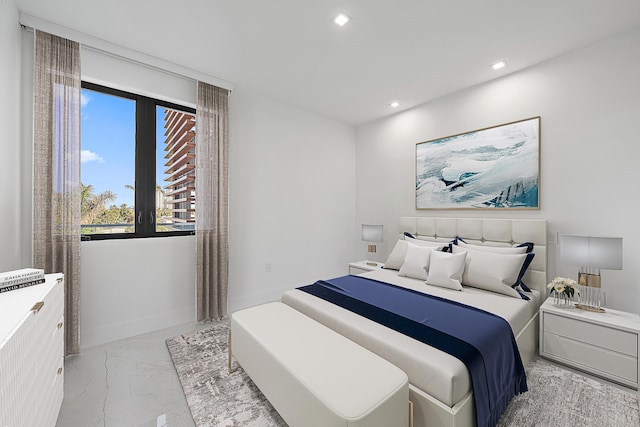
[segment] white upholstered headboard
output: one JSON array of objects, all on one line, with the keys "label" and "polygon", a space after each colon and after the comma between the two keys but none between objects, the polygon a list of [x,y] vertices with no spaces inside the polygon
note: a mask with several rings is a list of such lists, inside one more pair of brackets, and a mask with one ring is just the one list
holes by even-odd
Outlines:
[{"label": "white upholstered headboard", "polygon": [[457,237],[464,239],[467,243],[497,246],[510,246],[517,243],[533,242],[535,256],[523,280],[531,288],[540,291],[543,301],[547,294],[547,251],[546,245],[547,233],[545,220],[521,219],[483,219],[461,218],[423,217],[400,217],[399,228],[400,235],[407,232],[421,239],[447,242]]}]

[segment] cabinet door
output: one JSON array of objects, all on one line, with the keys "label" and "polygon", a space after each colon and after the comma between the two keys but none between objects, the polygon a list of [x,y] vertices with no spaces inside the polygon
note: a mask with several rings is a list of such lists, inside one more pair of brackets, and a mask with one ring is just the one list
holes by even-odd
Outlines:
[{"label": "cabinet door", "polygon": [[63,314],[64,288],[63,283],[58,283],[42,298],[43,306],[36,316],[38,324],[38,339],[42,344],[37,355],[40,368],[38,372],[42,390],[41,401],[38,407],[38,418],[43,426],[47,425],[54,426],[58,415],[62,393],[63,373],[63,345],[64,327]]},{"label": "cabinet door", "polygon": [[0,396],[8,396],[0,401],[0,421],[2,426],[23,426],[38,425],[35,418],[36,399],[40,386],[34,373],[38,369],[30,355],[38,352],[39,343],[33,338],[37,331],[37,320],[33,313],[29,312],[19,324],[0,349],[0,392]]}]

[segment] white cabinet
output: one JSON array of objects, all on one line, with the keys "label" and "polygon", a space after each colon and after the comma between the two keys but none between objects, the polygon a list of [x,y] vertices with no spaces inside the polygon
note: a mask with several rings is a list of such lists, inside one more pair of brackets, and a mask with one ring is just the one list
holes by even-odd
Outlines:
[{"label": "white cabinet", "polygon": [[64,286],[62,273],[46,275],[46,283],[0,294],[0,397],[0,426],[55,426],[63,398],[63,361],[64,353],[63,342],[64,330],[63,326]]},{"label": "white cabinet", "polygon": [[376,265],[372,265],[368,264],[368,261],[360,261],[356,262],[349,263],[349,275],[356,275],[375,270],[383,267],[384,263],[376,263]]},{"label": "white cabinet", "polygon": [[541,307],[540,322],[540,355],[544,357],[633,388],[638,389],[640,369],[639,359],[640,347],[640,319],[638,315],[606,308],[606,313],[597,313],[575,309],[566,309],[555,307],[550,297]]}]

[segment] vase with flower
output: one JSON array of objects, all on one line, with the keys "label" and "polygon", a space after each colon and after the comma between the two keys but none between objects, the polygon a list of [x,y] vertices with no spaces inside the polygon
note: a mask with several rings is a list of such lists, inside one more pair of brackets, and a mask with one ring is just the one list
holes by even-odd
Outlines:
[{"label": "vase with flower", "polygon": [[578,295],[577,287],[577,283],[574,279],[559,277],[557,277],[551,282],[547,286],[554,298],[554,305],[564,308],[574,308],[574,297]]}]

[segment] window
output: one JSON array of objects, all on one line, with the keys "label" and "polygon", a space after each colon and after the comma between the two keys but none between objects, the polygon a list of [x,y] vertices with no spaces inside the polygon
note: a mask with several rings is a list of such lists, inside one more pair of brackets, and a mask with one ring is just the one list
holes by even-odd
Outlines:
[{"label": "window", "polygon": [[90,83],[82,82],[81,181],[82,185],[81,206],[83,240],[136,237],[149,237],[193,234],[195,227],[195,109]]}]

